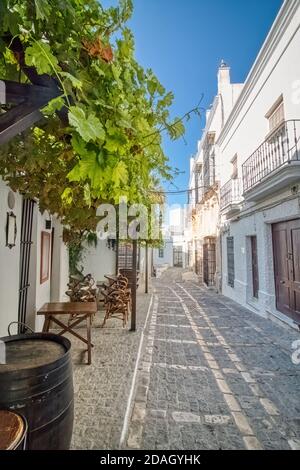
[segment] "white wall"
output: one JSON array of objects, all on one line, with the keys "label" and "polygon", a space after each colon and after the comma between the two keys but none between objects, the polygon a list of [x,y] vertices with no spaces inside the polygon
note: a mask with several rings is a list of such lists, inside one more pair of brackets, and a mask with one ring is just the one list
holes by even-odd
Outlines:
[{"label": "white wall", "polygon": [[15,206],[13,210],[14,213],[17,217],[17,233],[16,246],[11,249],[5,246],[6,242],[6,222],[7,212],[10,212],[7,202],[7,197],[10,190],[0,177],[0,336],[7,336],[7,327],[10,322],[18,320],[18,305],[19,283],[19,265],[20,243],[21,216],[22,204],[22,198],[19,194],[15,194]]},{"label": "white wall", "polygon": [[[212,106],[206,115],[206,125],[200,143],[198,143],[198,151],[195,159],[196,163],[203,164],[204,154],[203,146],[205,142],[207,134],[213,132],[215,133],[215,140],[217,140],[230,113],[243,88],[243,84],[235,84],[231,83],[230,72],[230,68],[224,64],[218,68],[218,93],[215,98]],[[207,192],[207,188],[200,189],[198,192],[203,203],[196,205],[195,210],[192,232],[189,239],[193,241],[194,250],[196,245],[202,245],[206,237],[218,237],[219,231],[219,192],[217,186],[212,190]],[[215,160],[215,178],[217,184],[222,178],[222,163],[218,145],[215,144],[212,150]],[[216,276],[216,283],[219,289],[220,279],[220,258],[217,243]],[[190,185],[195,185],[195,178],[193,175],[196,167],[191,165]],[[192,191],[192,199],[195,200],[195,191]],[[202,178],[199,186],[203,185],[203,173]],[[202,166],[202,174],[204,168]],[[195,256],[193,258],[195,264]]]},{"label": "white wall", "polygon": [[184,269],[188,267],[188,247],[189,233],[190,232],[186,231],[182,234],[174,235],[172,236],[173,242],[173,246],[176,247],[181,247],[182,251],[182,258],[183,266],[182,266]]},{"label": "white wall", "polygon": [[[32,249],[36,249],[36,303],[35,308],[37,312],[45,303],[50,301],[51,297],[51,276],[49,276],[49,279],[41,284],[40,279],[41,252],[41,239],[42,231],[47,231],[51,236],[51,230],[46,230],[45,225],[46,219],[50,218],[47,213],[41,214],[38,209],[37,214],[36,232],[34,242]],[[35,321],[35,331],[41,331],[43,326],[44,320],[44,316],[36,316]],[[51,259],[51,252],[50,257]]]},{"label": "white wall", "polygon": [[[44,323],[44,316],[37,316],[37,311],[46,303],[52,301],[68,301],[69,299],[65,294],[67,286],[69,270],[68,265],[68,251],[62,239],[62,234],[63,228],[59,221],[54,217],[52,217],[52,225],[54,228],[53,253],[53,258],[52,271],[50,267],[49,279],[41,284],[40,280],[41,246],[41,239],[42,231],[48,232],[52,237],[52,229],[46,230],[45,225],[46,219],[49,219],[48,213],[41,214],[39,210],[38,204],[35,204],[34,211],[32,233],[32,241],[30,262],[29,279],[30,288],[28,290],[26,323],[36,331],[41,331]],[[50,253],[50,261],[52,254]]]},{"label": "white wall", "polygon": [[[47,231],[51,236],[51,230],[46,230],[45,225],[45,221],[49,218],[47,213],[41,214],[36,203],[33,210],[32,240],[29,271],[29,284],[27,302],[27,306],[26,323],[32,328],[37,331],[41,331],[44,321],[44,317],[35,314],[41,308],[43,304],[52,300],[54,301],[65,300],[64,293],[66,289],[68,280],[68,252],[62,240],[62,226],[54,217],[53,220],[55,231],[54,246],[53,271],[52,279],[50,268],[49,279],[45,282],[40,284],[41,242],[41,235],[42,231]],[[7,201],[8,194],[10,190],[6,184],[0,178],[0,336],[7,336],[7,325],[13,321],[18,321],[18,314],[20,262],[20,242],[22,207],[22,196],[15,193],[15,206],[12,212],[16,215],[17,231],[16,246],[11,249],[5,246],[6,242],[6,220],[7,212],[10,212]]]},{"label": "white wall", "polygon": [[106,240],[98,240],[97,248],[91,247],[86,247],[86,250],[84,254],[84,273],[86,274],[91,273],[96,282],[105,280],[104,275],[108,274],[114,275],[116,270],[116,252],[108,248]]},{"label": "white wall", "polygon": [[[225,184],[230,178],[232,170],[231,159],[237,153],[239,177],[242,178],[242,165],[263,142],[269,132],[269,123],[266,114],[281,95],[283,95],[286,120],[300,119],[300,63],[299,59],[300,41],[300,2],[291,0],[285,3],[247,79],[243,90],[222,132],[218,142],[221,156],[221,184]],[[290,188],[280,189],[274,187],[273,194],[256,203],[248,203],[246,199],[236,220],[227,221],[222,219],[223,231],[228,230],[222,237],[223,293],[264,316],[275,315],[287,323],[289,319],[276,310],[272,242],[272,231],[271,224],[300,217],[299,201],[297,194],[293,197]],[[259,299],[254,299],[252,293],[252,282],[250,237],[257,235],[259,268]],[[233,289],[228,285],[227,272],[227,254],[226,239],[229,235],[234,237],[235,259],[235,285]],[[294,92],[298,82],[298,99]]]},{"label": "white wall", "polygon": [[[271,39],[274,35],[274,42],[268,51],[263,49],[246,81],[243,91],[240,95],[235,107],[220,136],[218,143],[220,147],[221,157],[220,165],[221,169],[221,185],[225,184],[230,178],[232,171],[231,159],[237,154],[238,158],[238,164],[239,176],[242,177],[242,165],[245,161],[263,142],[269,132],[269,124],[265,116],[277,99],[283,94],[286,120],[300,118],[300,62],[299,58],[300,42],[300,4],[298,1],[298,8],[294,16],[287,23],[285,33],[281,36],[282,28],[272,34]],[[296,92],[298,82],[298,99]]]},{"label": "white wall", "polygon": [[[222,289],[223,294],[264,316],[275,315],[286,322],[288,322],[288,318],[277,311],[276,306],[273,259],[272,238],[272,224],[282,221],[295,219],[300,217],[300,210],[298,198],[275,205],[288,194],[287,190],[273,198],[274,207],[271,207],[262,211],[256,211],[246,217],[241,218],[238,222],[232,222],[229,226],[229,231],[223,234],[222,239],[223,266]],[[250,236],[257,235],[258,268],[259,270],[259,288],[258,299],[253,298],[252,285],[252,275],[250,241]],[[226,240],[227,236],[234,236],[235,282],[234,289],[228,285],[227,266],[227,249]]]},{"label": "white wall", "polygon": [[53,254],[52,268],[51,277],[51,288],[50,293],[52,302],[63,301],[69,300],[69,298],[65,293],[67,289],[67,285],[69,281],[69,257],[68,250],[67,246],[63,243],[63,226],[57,218],[53,217],[52,220],[52,225],[54,229]]},{"label": "white wall", "polygon": [[162,245],[163,253],[164,257],[159,257],[159,249],[154,247],[153,252],[153,264],[154,266],[169,265],[169,267],[173,267],[173,241],[171,240],[165,240],[163,247]]}]

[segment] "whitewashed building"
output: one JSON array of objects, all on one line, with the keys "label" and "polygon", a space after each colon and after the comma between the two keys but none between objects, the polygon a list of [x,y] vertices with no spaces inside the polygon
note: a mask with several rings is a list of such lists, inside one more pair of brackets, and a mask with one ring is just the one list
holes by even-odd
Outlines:
[{"label": "whitewashed building", "polygon": [[246,80],[243,88],[231,112],[216,139],[220,160],[220,215],[222,274],[222,290],[224,294],[265,317],[274,316],[292,325],[300,324],[300,121],[300,0],[286,0],[283,5],[268,35]]},{"label": "whitewashed building", "polygon": [[[50,217],[48,213],[41,214],[37,202],[25,200],[20,194],[12,192],[6,184],[0,179],[0,337],[7,336],[7,328],[10,323],[20,321],[24,322],[36,331],[42,331],[44,316],[37,316],[36,312],[42,307],[45,302],[66,300],[65,295],[68,279],[68,251],[62,239],[63,227],[55,217]],[[12,332],[16,332],[16,328],[12,328]]]},{"label": "whitewashed building", "polygon": [[189,265],[194,268],[201,282],[205,283],[208,287],[220,287],[220,253],[218,241],[219,231],[219,191],[221,175],[221,166],[219,150],[216,143],[230,113],[241,91],[243,84],[231,84],[230,68],[222,61],[218,71],[218,93],[206,115],[206,125],[198,145],[197,155],[190,161],[189,204],[190,216],[192,220],[192,238],[189,244]]},{"label": "whitewashed building", "polygon": [[185,269],[188,265],[188,237],[183,233],[181,234],[171,234],[164,238],[161,248],[153,248],[153,256],[152,261],[155,272],[162,272],[167,269],[171,267],[176,267]]},{"label": "whitewashed building", "polygon": [[164,221],[162,229],[163,242],[161,248],[153,248],[152,264],[157,276],[159,276],[162,272],[170,267],[187,268],[189,264],[188,255],[188,249],[190,237],[189,232],[188,221],[186,217],[186,211],[180,206],[174,205],[172,206],[166,206],[164,213]]}]

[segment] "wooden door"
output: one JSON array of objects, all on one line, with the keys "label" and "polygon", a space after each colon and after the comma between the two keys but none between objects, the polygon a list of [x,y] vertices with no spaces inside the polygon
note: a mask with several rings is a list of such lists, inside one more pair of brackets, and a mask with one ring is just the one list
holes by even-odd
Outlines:
[{"label": "wooden door", "polygon": [[253,297],[258,298],[259,286],[259,275],[258,264],[257,243],[257,237],[252,235],[251,240],[251,244],[252,264],[252,279],[253,293]]},{"label": "wooden door", "polygon": [[290,237],[291,245],[291,250],[292,256],[290,256],[291,272],[291,308],[295,314],[296,321],[300,323],[300,220],[296,220],[291,222],[290,223],[290,229],[291,239]]},{"label": "wooden door", "polygon": [[300,324],[300,219],[276,224],[273,225],[273,241],[274,263],[275,286],[276,294],[276,303],[277,309],[291,318],[295,321]]},{"label": "wooden door", "polygon": [[216,263],[216,245],[214,239],[209,239],[203,246],[203,280],[206,285],[210,287],[215,285]]},{"label": "wooden door", "polygon": [[174,267],[178,267],[182,268],[183,266],[183,256],[182,247],[174,247],[173,250],[173,265]]},{"label": "wooden door", "polygon": [[[118,242],[116,252],[117,250],[116,259],[117,263],[117,267],[116,271],[117,273],[119,269],[132,269],[133,253],[133,247],[132,243],[120,242]],[[137,269],[139,272],[140,268],[140,247],[138,247],[137,252]]]}]

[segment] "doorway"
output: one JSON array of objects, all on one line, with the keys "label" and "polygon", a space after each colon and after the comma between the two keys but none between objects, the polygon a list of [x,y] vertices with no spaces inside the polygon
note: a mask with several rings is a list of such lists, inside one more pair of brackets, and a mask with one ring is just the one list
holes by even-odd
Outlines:
[{"label": "doorway", "polygon": [[209,287],[215,286],[216,264],[216,238],[206,238],[203,247],[203,280],[205,284]]},{"label": "doorway", "polygon": [[275,279],[276,305],[277,309],[299,324],[300,324],[300,219],[275,224],[272,226],[273,240],[274,272]]},{"label": "doorway", "polygon": [[173,266],[175,267],[182,268],[183,266],[183,252],[182,247],[174,247],[173,250]]}]

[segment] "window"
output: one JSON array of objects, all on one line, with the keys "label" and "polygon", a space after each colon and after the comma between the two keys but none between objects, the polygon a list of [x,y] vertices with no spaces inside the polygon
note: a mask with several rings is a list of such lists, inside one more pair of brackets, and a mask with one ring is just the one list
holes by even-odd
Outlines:
[{"label": "window", "polygon": [[161,248],[159,250],[159,258],[164,258],[164,250],[165,249]]},{"label": "window", "polygon": [[257,237],[255,236],[251,236],[251,245],[252,265],[252,276],[253,296],[254,298],[258,298],[259,286],[259,278],[258,265],[257,244]]},{"label": "window", "polygon": [[285,121],[284,104],[283,97],[282,94],[271,108],[266,115],[266,117],[269,121],[269,128],[270,132],[271,132],[280,126],[281,123]]},{"label": "window", "polygon": [[215,155],[215,134],[216,133],[212,132],[207,133],[203,147],[203,178],[204,192],[207,192],[210,188],[210,187],[214,185],[216,181]]},{"label": "window", "polygon": [[228,285],[233,288],[234,288],[235,273],[234,262],[234,237],[227,237],[227,265]]},{"label": "window", "polygon": [[195,176],[195,200],[196,204],[199,204],[200,203],[202,198],[203,188],[201,187],[202,183],[202,165],[198,164],[196,165]]},{"label": "window", "polygon": [[237,179],[238,177],[238,172],[237,159],[237,155],[235,155],[231,161],[232,167],[232,173],[231,178],[233,179]]}]

